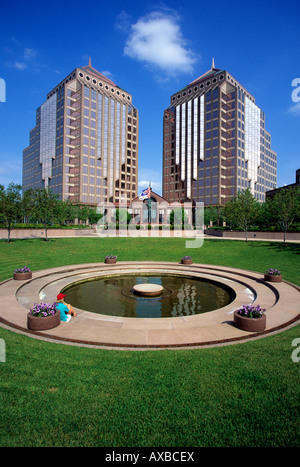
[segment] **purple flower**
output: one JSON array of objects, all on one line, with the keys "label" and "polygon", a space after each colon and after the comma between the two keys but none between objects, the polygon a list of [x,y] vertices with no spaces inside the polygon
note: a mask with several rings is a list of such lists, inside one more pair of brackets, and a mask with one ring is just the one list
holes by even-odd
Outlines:
[{"label": "purple flower", "polygon": [[266,274],[273,275],[281,275],[281,271],[275,268],[269,268],[266,272]]},{"label": "purple flower", "polygon": [[40,304],[34,303],[34,305],[30,310],[30,311],[32,315],[42,317],[53,316],[56,311],[55,304],[56,303],[51,304],[42,302]]},{"label": "purple flower", "polygon": [[244,316],[250,318],[257,318],[261,317],[264,311],[266,311],[265,309],[261,309],[260,305],[255,306],[253,305],[244,305],[236,312],[242,316]]},{"label": "purple flower", "polygon": [[14,270],[14,273],[22,273],[31,272],[30,268],[27,266],[22,267],[24,268],[19,268]]}]

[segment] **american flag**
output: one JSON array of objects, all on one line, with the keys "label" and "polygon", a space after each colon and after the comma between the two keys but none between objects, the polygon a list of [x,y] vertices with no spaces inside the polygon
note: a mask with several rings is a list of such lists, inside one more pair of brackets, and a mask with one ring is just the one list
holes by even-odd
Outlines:
[{"label": "american flag", "polygon": [[144,189],[139,197],[140,200],[149,199],[150,197],[151,192],[151,188],[150,186],[146,189]]}]

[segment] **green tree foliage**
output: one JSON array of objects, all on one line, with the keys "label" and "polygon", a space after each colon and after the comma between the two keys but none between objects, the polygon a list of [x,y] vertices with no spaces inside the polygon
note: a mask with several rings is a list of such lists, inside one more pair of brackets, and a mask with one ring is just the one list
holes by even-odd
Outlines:
[{"label": "green tree foliage", "polygon": [[219,206],[209,206],[204,208],[204,224],[209,227],[211,221],[213,225],[215,225],[220,226],[224,220],[224,208]]},{"label": "green tree foliage", "polygon": [[128,213],[127,209],[121,208],[122,209],[117,208],[115,213],[116,223],[123,226],[127,226],[129,223],[131,219],[131,215]]},{"label": "green tree foliage", "polygon": [[297,187],[289,187],[280,189],[275,195],[273,199],[270,204],[270,210],[277,223],[280,227],[283,232],[283,236],[284,244],[286,241],[286,232],[293,222],[295,218],[300,216],[300,188],[296,186]]},{"label": "green tree foliage", "polygon": [[187,217],[183,207],[182,208],[178,207],[179,208],[175,207],[170,213],[169,217],[169,221],[171,225],[178,229],[182,229],[187,223]]},{"label": "green tree foliage", "polygon": [[268,197],[265,202],[260,205],[260,207],[258,215],[256,219],[256,223],[258,227],[264,230],[268,229],[272,226],[274,226],[275,220],[274,221],[274,216],[271,209],[271,204],[272,202]]},{"label": "green tree foliage", "polygon": [[60,207],[58,198],[56,194],[53,194],[51,190],[37,189],[32,191],[31,198],[31,204],[30,208],[32,217],[37,221],[44,225],[45,233],[45,241],[49,240],[48,239],[47,234],[48,228],[59,215],[59,211]]},{"label": "green tree foliage", "polygon": [[97,209],[98,208],[90,207],[89,210],[88,214],[88,218],[89,224],[97,224],[99,220],[103,217],[103,214],[98,212]]},{"label": "green tree foliage", "polygon": [[70,223],[74,223],[75,219],[77,216],[77,206],[73,204],[70,200],[64,200],[62,201],[58,201],[57,206],[57,211],[56,218],[57,222],[61,225],[66,225]]},{"label": "green tree foliage", "polygon": [[250,191],[250,189],[248,189],[243,192],[239,192],[236,198],[235,198],[225,205],[225,212],[226,221],[231,223],[234,226],[240,227],[245,233],[245,238],[247,243],[248,239],[248,229],[253,225],[259,214],[260,206]]},{"label": "green tree foliage", "polygon": [[18,184],[10,183],[7,189],[2,185],[0,185],[0,212],[1,220],[7,228],[8,232],[8,237],[7,241],[10,242],[10,235],[15,223],[20,219],[21,211],[22,200],[21,191],[22,187]]}]

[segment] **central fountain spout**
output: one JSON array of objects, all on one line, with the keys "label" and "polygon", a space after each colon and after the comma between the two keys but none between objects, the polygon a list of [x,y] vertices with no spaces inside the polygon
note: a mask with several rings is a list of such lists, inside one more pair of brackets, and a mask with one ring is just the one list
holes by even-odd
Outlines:
[{"label": "central fountain spout", "polygon": [[141,284],[133,286],[133,289],[135,293],[142,296],[149,297],[157,296],[161,295],[163,291],[163,287],[157,284],[145,283],[146,284]]}]

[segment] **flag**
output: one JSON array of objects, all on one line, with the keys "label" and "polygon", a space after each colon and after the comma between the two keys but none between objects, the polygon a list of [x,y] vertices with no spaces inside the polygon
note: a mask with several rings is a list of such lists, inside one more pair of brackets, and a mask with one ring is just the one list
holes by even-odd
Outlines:
[{"label": "flag", "polygon": [[140,200],[149,199],[151,194],[151,188],[150,186],[146,189],[144,189],[139,197]]}]

